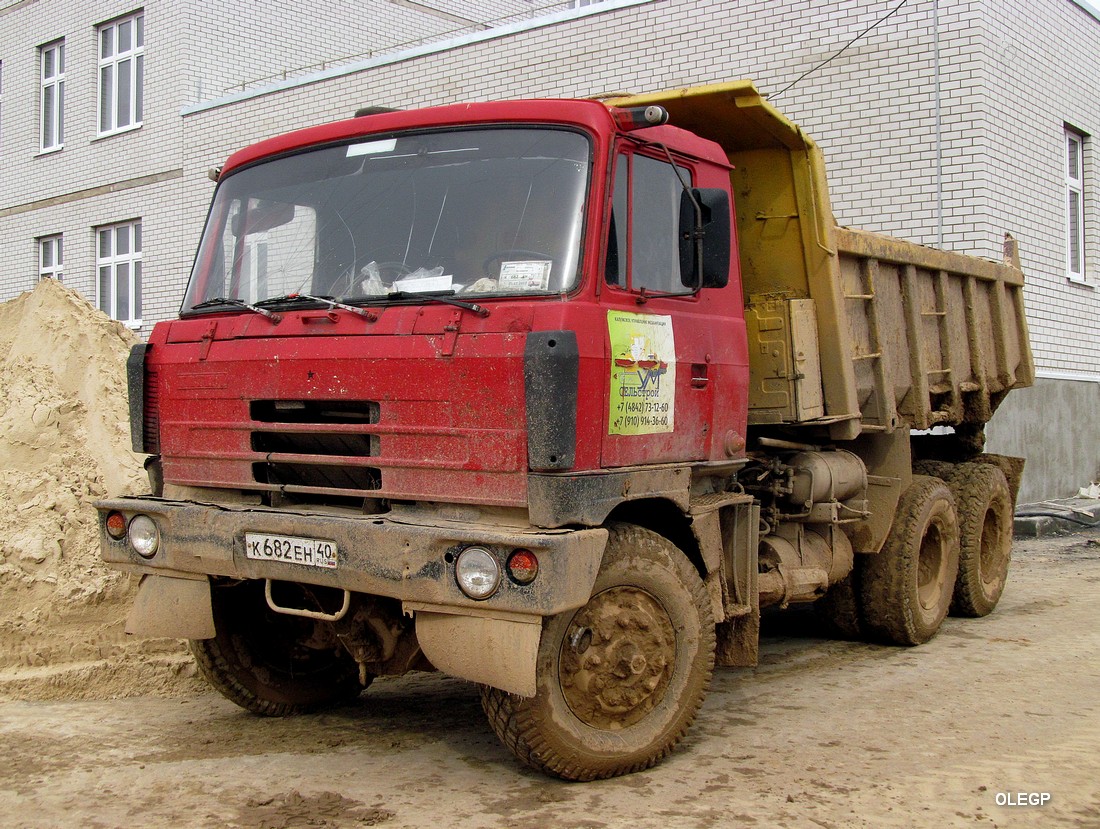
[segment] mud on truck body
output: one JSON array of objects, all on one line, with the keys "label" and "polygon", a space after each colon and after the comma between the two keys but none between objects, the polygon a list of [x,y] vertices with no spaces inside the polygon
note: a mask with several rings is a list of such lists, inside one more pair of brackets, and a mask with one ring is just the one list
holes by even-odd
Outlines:
[{"label": "mud on truck body", "polygon": [[518,759],[569,780],[606,777],[650,767],[674,749],[700,708],[715,665],[755,665],[761,606],[813,602],[840,632],[888,643],[918,644],[934,636],[947,612],[984,616],[1000,597],[1008,568],[1014,495],[1023,461],[982,454],[982,428],[1008,390],[1032,382],[1018,259],[996,264],[834,226],[819,149],[745,81],[620,99],[513,101],[366,114],[267,140],[233,155],[222,169],[179,319],[159,324],[129,360],[134,450],[148,454],[152,495],[98,502],[104,560],[142,576],[129,630],[188,639],[201,671],[227,698],[259,714],[283,715],[352,699],[377,676],[434,669],[478,683],[490,725]]}]

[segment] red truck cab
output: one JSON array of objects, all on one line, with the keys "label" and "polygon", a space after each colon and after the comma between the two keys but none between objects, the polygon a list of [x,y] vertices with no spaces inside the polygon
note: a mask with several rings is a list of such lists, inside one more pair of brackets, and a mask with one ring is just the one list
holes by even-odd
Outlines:
[{"label": "red truck cab", "polygon": [[[728,162],[718,145],[669,125],[661,108],[614,109],[595,101],[518,101],[375,113],[274,138],[234,154],[223,167],[179,319],[159,324],[130,360],[134,448],[151,455],[152,496],[99,503],[105,561],[145,576],[130,624],[135,632],[189,638],[203,672],[231,699],[259,713],[285,713],[355,693],[375,675],[431,666],[495,689],[495,709],[537,696],[546,626],[589,603],[609,562],[667,542],[633,535],[655,515],[670,520],[671,533],[691,538],[691,499],[753,500],[725,490],[730,474],[745,462],[748,364]],[[660,548],[653,555],[696,585],[680,597],[708,617],[693,629],[633,589],[617,588],[592,614],[629,617],[693,666],[688,673],[608,639],[592,649],[571,684],[591,688],[591,663],[634,676],[629,724],[663,704],[669,721],[636,752],[579,773],[545,764],[564,776],[604,776],[660,759],[680,737],[701,700],[713,655],[712,604],[719,619],[724,597],[695,546],[693,560]],[[619,729],[620,691],[580,717],[589,727]],[[568,633],[588,650],[595,620]],[[570,710],[588,709],[588,692],[574,691]]]},{"label": "red truck cab", "polygon": [[[685,188],[729,188],[728,164],[717,146],[668,125],[623,132],[606,106],[586,100],[481,104],[369,116],[280,136],[233,155],[223,170],[180,319],[156,327],[144,362],[149,384],[142,449],[160,455],[166,483],[280,493],[294,498],[361,497],[528,508],[531,475],[592,472],[652,463],[725,461],[738,456],[745,432],[747,363],[736,257],[723,289],[696,289],[680,277],[680,207]],[[323,297],[358,308],[356,312],[311,297]]]}]

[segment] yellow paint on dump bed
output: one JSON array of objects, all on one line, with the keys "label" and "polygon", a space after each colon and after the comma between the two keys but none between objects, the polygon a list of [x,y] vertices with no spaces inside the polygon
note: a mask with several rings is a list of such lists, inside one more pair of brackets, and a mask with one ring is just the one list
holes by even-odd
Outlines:
[{"label": "yellow paint on dump bed", "polygon": [[[775,307],[776,301],[812,299],[815,308],[825,412],[807,423],[829,426],[833,439],[851,439],[864,432],[986,422],[1007,390],[1032,384],[1034,373],[1022,303],[1023,278],[1012,244],[1003,264],[942,251],[879,235],[836,227],[829,200],[822,153],[810,137],[761,97],[750,80],[615,98],[604,102],[613,107],[660,105],[670,113],[669,123],[720,144],[733,166],[731,181],[736,210],[746,309]],[[749,343],[753,385],[750,395],[750,423],[799,423],[796,401],[777,406],[776,381],[796,378],[796,354],[784,362],[791,377],[776,377],[776,362],[760,359],[772,347],[757,340]]]}]

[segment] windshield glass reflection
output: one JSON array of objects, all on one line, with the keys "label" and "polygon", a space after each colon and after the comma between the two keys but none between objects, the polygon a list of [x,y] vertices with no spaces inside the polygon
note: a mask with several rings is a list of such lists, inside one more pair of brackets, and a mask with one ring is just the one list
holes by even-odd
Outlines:
[{"label": "windshield glass reflection", "polygon": [[480,296],[555,293],[571,290],[576,281],[590,151],[587,138],[562,129],[502,128],[403,135],[334,146],[270,160],[229,176],[219,188],[195,264],[183,311],[218,297],[255,303],[295,294],[333,297],[347,301],[379,300],[393,293],[448,292]]}]

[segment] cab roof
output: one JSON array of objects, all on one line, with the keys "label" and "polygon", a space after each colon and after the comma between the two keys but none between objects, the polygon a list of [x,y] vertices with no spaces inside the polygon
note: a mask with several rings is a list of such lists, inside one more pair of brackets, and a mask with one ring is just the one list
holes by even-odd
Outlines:
[{"label": "cab roof", "polygon": [[[258,142],[231,155],[223,167],[224,174],[265,159],[313,147],[353,140],[373,135],[422,129],[500,124],[554,125],[579,128],[596,135],[610,135],[621,131],[608,110],[615,102],[605,102],[589,99],[531,99],[525,100],[467,103],[407,110],[377,111],[349,119],[301,129]],[[674,119],[671,124],[635,130],[637,135],[651,141],[663,142],[679,152],[724,164],[726,157],[703,135]]]},{"label": "cab roof", "polygon": [[614,126],[606,107],[595,101],[580,100],[546,99],[458,104],[407,110],[383,111],[294,131],[256,143],[233,154],[225,163],[224,173],[266,158],[311,147],[344,141],[377,134],[428,128],[498,123],[539,124],[554,124],[578,127],[592,132],[609,131]]}]

